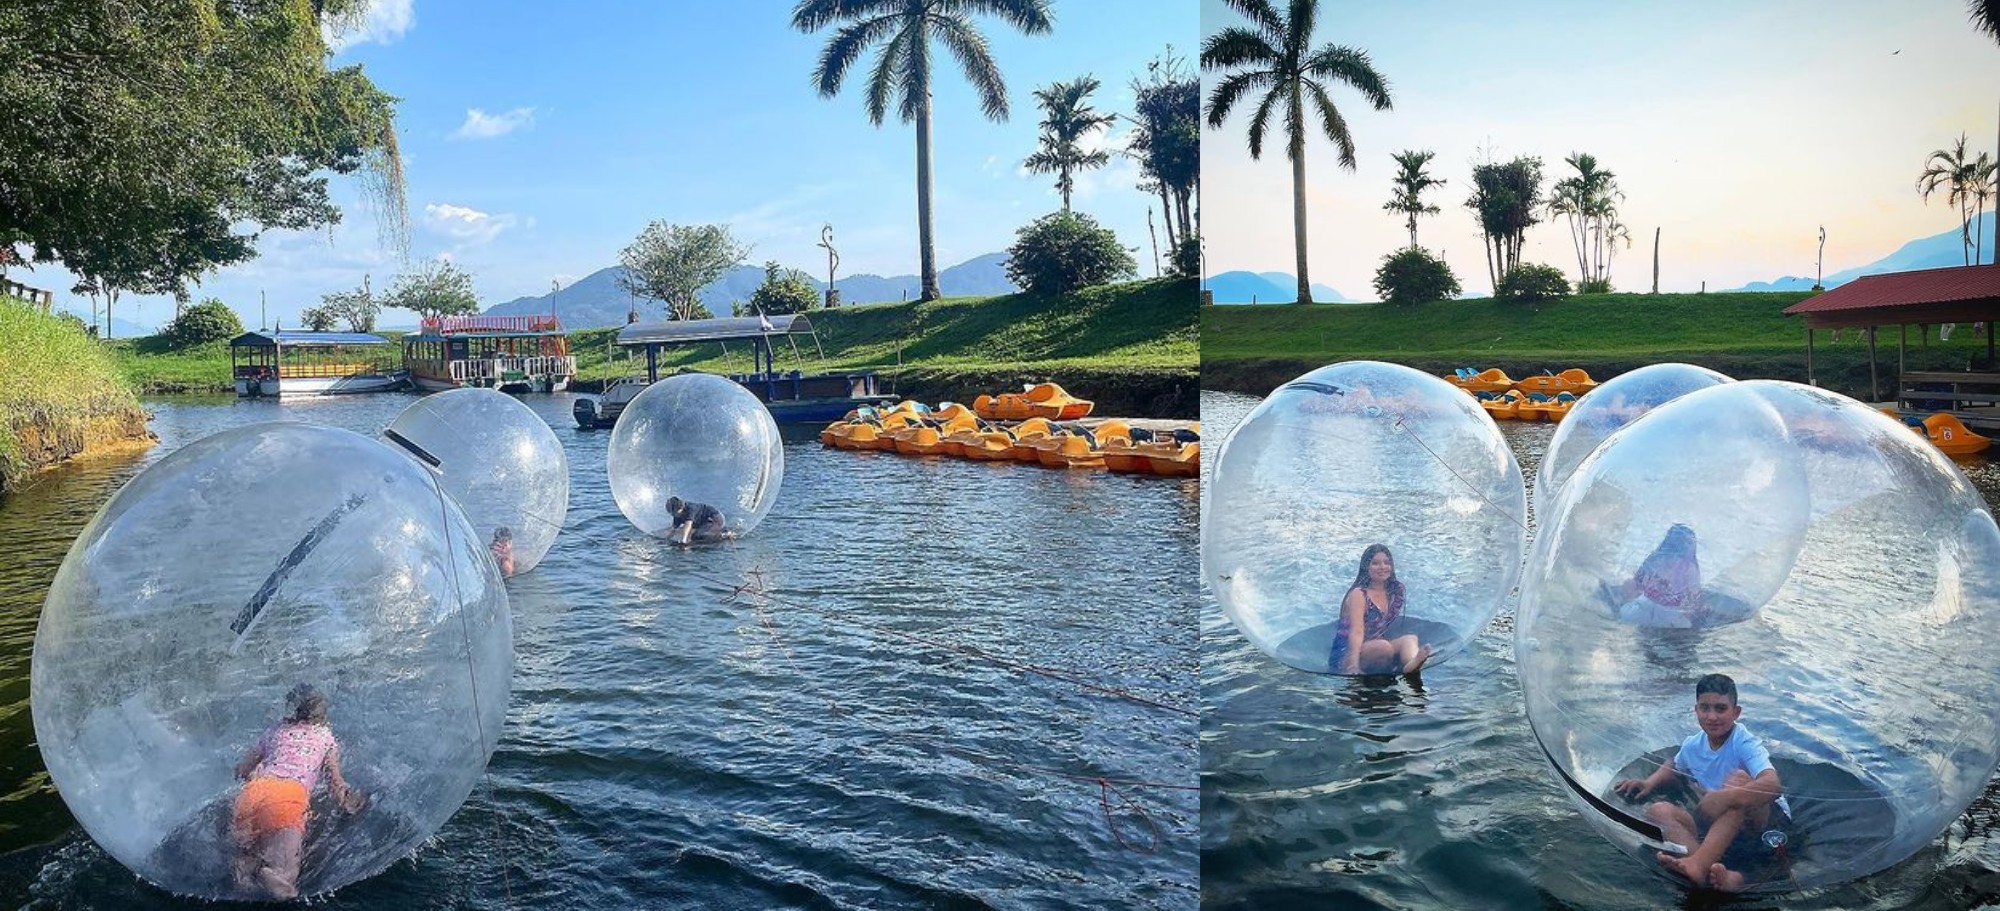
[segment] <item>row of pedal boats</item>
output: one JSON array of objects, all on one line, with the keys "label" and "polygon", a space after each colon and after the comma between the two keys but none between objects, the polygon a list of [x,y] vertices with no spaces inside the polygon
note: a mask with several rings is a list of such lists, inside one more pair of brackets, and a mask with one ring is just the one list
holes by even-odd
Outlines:
[{"label": "row of pedal boats", "polygon": [[968,407],[950,402],[933,409],[920,403],[904,402],[888,409],[860,408],[822,430],[820,441],[828,447],[859,451],[888,451],[911,456],[948,456],[983,461],[1016,461],[1070,469],[1102,469],[1117,472],[1175,477],[1197,477],[1200,464],[1200,424],[1169,430],[1147,430],[1117,419],[1106,419],[1090,427],[1035,416],[1007,426],[984,418]]},{"label": "row of pedal boats", "polygon": [[[1498,367],[1481,370],[1460,367],[1444,379],[1478,398],[1483,408],[1497,420],[1508,420],[1561,422],[1580,396],[1599,385],[1585,370],[1575,368],[1514,380]],[[1953,414],[1941,412],[1927,416],[1903,415],[1893,408],[1883,408],[1884,412],[1904,422],[1949,456],[1971,456],[1983,452],[1991,446],[1992,440],[1969,429]]]}]

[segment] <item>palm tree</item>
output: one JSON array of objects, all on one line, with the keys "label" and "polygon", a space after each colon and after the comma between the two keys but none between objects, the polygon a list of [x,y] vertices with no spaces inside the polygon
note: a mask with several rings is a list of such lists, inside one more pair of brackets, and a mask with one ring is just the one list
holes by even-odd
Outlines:
[{"label": "palm tree", "polygon": [[1417,218],[1421,215],[1436,214],[1441,211],[1437,206],[1424,204],[1421,199],[1422,192],[1431,187],[1444,185],[1447,181],[1430,177],[1424,170],[1427,163],[1435,157],[1431,150],[1418,151],[1406,150],[1394,154],[1393,158],[1399,165],[1399,173],[1393,178],[1395,193],[1390,201],[1384,204],[1384,209],[1405,214],[1410,235],[1410,248],[1417,248]]},{"label": "palm tree", "polygon": [[1604,254],[1609,228],[1617,219],[1616,201],[1624,196],[1616,185],[1614,173],[1600,169],[1594,155],[1578,152],[1565,159],[1578,173],[1555,183],[1548,206],[1552,214],[1567,216],[1570,221],[1572,238],[1579,260],[1579,285],[1592,281],[1608,281],[1608,258]]},{"label": "palm tree", "polygon": [[[1915,184],[1921,198],[1927,203],[1932,194],[1941,189],[1946,190],[1946,201],[1959,209],[1965,264],[1970,266],[1973,246],[1969,213],[1970,204],[1978,193],[1974,188],[1980,181],[1980,170],[1985,159],[1984,152],[1975,158],[1967,151],[1967,137],[1963,133],[1952,148],[1934,150],[1926,160],[1925,168]],[[1992,165],[1984,162],[1985,173],[1990,177]]]},{"label": "palm tree", "polygon": [[1237,102],[1250,92],[1263,92],[1252,113],[1248,135],[1251,157],[1260,158],[1265,134],[1274,110],[1282,109],[1289,157],[1293,168],[1295,245],[1298,303],[1311,302],[1306,253],[1307,239],[1305,204],[1305,141],[1307,130],[1307,99],[1318,118],[1317,131],[1336,145],[1340,166],[1352,172],[1356,168],[1355,151],[1348,125],[1327,94],[1326,81],[1344,83],[1357,90],[1378,111],[1392,107],[1386,79],[1374,69],[1365,51],[1329,44],[1312,49],[1311,42],[1318,11],[1318,0],[1291,0],[1288,16],[1279,14],[1269,0],[1224,0],[1225,4],[1251,20],[1254,28],[1228,27],[1205,40],[1201,56],[1203,69],[1234,70],[1223,77],[1209,96],[1208,121],[1211,128],[1220,128]]},{"label": "palm tree", "polygon": [[1969,0],[1968,4],[1970,17],[1976,29],[2000,42],[2000,0]]},{"label": "palm tree", "polygon": [[[1968,224],[1968,231],[1981,221],[1987,202],[1995,197],[1995,161],[1982,151],[1968,170],[1967,193],[1973,209],[1972,217]],[[1981,262],[1983,235],[1973,230],[1971,234],[1973,245],[1972,263],[1976,265]],[[2000,258],[2000,247],[1996,247],[1994,251],[1996,258]],[[2000,218],[2000,210],[1996,210],[1996,218]]]},{"label": "palm tree", "polygon": [[1046,115],[1041,122],[1040,149],[1023,162],[1029,171],[1037,173],[1056,173],[1064,211],[1070,210],[1075,171],[1104,166],[1109,160],[1109,153],[1103,149],[1086,152],[1081,146],[1082,140],[1095,131],[1106,128],[1116,120],[1115,114],[1097,112],[1088,102],[1089,95],[1101,86],[1093,76],[1086,75],[1069,82],[1057,82],[1035,91],[1034,95]]},{"label": "palm tree", "polygon": [[849,70],[870,46],[881,45],[866,83],[866,110],[873,125],[881,126],[894,99],[900,119],[915,124],[917,151],[917,188],[921,268],[921,301],[939,298],[932,213],[931,78],[934,64],[929,45],[933,37],[949,50],[973,87],[986,117],[996,121],[1005,120],[1009,112],[1004,79],[991,56],[985,36],[970,21],[974,14],[992,15],[1030,35],[1049,33],[1053,25],[1048,0],[800,0],[793,11],[792,26],[809,33],[840,21],[850,22],[836,30],[823,48],[813,78],[822,97],[836,97]]}]

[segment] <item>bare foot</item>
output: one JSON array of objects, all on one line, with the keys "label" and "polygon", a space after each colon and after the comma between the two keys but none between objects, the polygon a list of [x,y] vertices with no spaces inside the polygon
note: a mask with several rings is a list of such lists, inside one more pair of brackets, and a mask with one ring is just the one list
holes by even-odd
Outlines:
[{"label": "bare foot", "polygon": [[1404,667],[1403,673],[1415,675],[1433,653],[1432,648],[1428,645],[1422,646],[1412,661]]},{"label": "bare foot", "polygon": [[1662,866],[1699,886],[1707,885],[1708,870],[1693,863],[1690,859],[1676,857],[1660,851],[1656,857]]},{"label": "bare foot", "polygon": [[1743,888],[1746,878],[1744,873],[1729,870],[1721,862],[1710,865],[1709,872],[1709,885],[1718,890],[1728,892],[1737,892]]}]

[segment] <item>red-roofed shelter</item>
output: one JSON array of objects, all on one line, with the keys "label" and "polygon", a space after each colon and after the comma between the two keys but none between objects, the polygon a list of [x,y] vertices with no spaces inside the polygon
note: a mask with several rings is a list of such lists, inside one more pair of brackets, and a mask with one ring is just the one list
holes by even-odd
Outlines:
[{"label": "red-roofed shelter", "polygon": [[[1870,349],[1871,391],[1876,401],[1880,399],[1875,363],[1876,327],[1892,324],[1903,329],[1899,347],[1899,383],[1939,381],[2000,388],[2000,373],[1991,373],[1995,367],[1994,323],[2000,320],[2000,265],[1977,265],[1868,275],[1785,308],[1784,314],[1804,317],[1807,332],[1809,381],[1812,376],[1814,329],[1867,327]],[[1949,379],[1908,373],[1902,370],[1903,350],[1907,343],[1907,326],[1979,322],[1987,324],[1987,374],[1949,374]],[[2000,394],[1990,393],[1958,398],[1962,401],[2000,399]],[[1927,393],[1928,398],[1951,398]]]}]

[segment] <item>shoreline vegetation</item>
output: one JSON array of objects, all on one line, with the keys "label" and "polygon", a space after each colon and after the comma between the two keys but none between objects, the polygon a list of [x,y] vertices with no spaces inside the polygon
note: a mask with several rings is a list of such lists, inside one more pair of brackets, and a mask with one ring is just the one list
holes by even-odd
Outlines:
[{"label": "shoreline vegetation", "polygon": [[[1574,296],[1533,304],[1477,299],[1404,306],[1387,304],[1229,305],[1201,307],[1202,388],[1261,396],[1311,369],[1348,359],[1389,360],[1442,376],[1459,367],[1500,368],[1517,378],[1579,366],[1600,380],[1647,364],[1684,361],[1742,379],[1808,380],[1804,322],[1781,312],[1813,292],[1678,293],[1672,294],[1612,293]],[[1866,331],[1849,329],[1835,340],[1828,330],[1816,331],[1813,371],[1821,388],[1867,400],[1871,389]],[[1910,370],[1961,370],[1985,360],[1986,339],[1962,323],[1946,343],[1932,327],[1926,344],[1911,330],[1904,363]],[[1883,396],[1895,395],[1898,333],[1888,330],[1878,335],[1876,361]]]},{"label": "shoreline vegetation", "polygon": [[148,416],[105,348],[84,334],[79,321],[43,314],[39,309],[12,297],[0,297],[0,494],[17,486],[30,472],[98,449],[121,445],[149,445],[155,438],[146,425]]},{"label": "shoreline vegetation", "polygon": [[[824,357],[808,348],[778,350],[779,369],[878,371],[893,394],[925,400],[970,399],[979,392],[1011,391],[1028,382],[1052,381],[1099,403],[1099,412],[1138,417],[1194,417],[1198,411],[1198,345],[1195,280],[1168,278],[1093,287],[1057,296],[1022,294],[859,305],[810,312]],[[230,393],[228,347],[218,342],[181,351],[170,350],[159,336],[116,341],[110,346],[121,372],[142,395]],[[609,357],[617,327],[569,332],[578,370],[577,391],[594,392],[610,379],[644,369],[642,361]],[[752,367],[748,347],[704,345],[661,358],[662,372],[685,368],[715,372],[744,372]]]}]

